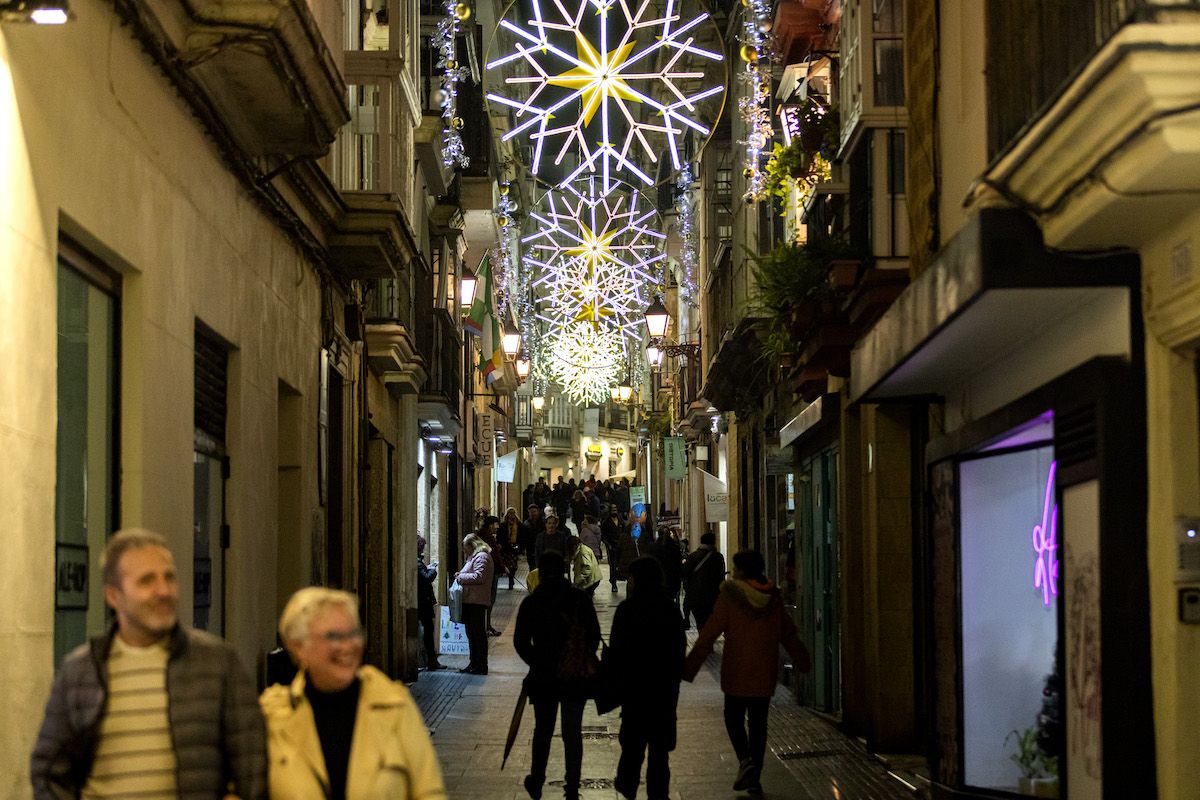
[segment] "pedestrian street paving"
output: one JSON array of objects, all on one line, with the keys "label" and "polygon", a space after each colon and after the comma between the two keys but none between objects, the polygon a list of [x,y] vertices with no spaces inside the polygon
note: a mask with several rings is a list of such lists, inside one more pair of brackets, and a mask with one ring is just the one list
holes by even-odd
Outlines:
[{"label": "pedestrian street paving", "polygon": [[[489,676],[473,676],[455,672],[467,662],[466,656],[442,656],[448,670],[420,673],[419,681],[410,686],[432,733],[451,800],[518,800],[528,797],[521,784],[528,771],[533,720],[532,706],[527,706],[518,738],[505,768],[501,770],[504,742],[526,668],[514,651],[512,635],[517,605],[527,595],[520,583],[510,592],[502,579],[492,623],[503,635],[491,639]],[[767,758],[761,779],[765,797],[786,800],[833,798],[840,800],[897,800],[922,796],[911,774],[889,768],[821,717],[797,705],[791,694],[782,687],[772,701]],[[750,797],[731,788],[738,765],[725,731],[722,714],[723,698],[719,686],[719,645],[693,684],[683,683],[678,711],[678,746],[671,756],[671,800],[691,800]],[[589,701],[583,721],[584,743],[581,796],[585,800],[618,799],[612,784],[620,749],[617,737],[620,722],[618,712],[601,717]],[[562,797],[563,761],[561,739],[554,737],[544,794],[547,800]],[[607,640],[614,610],[625,592],[611,593],[607,580],[596,590],[595,601],[603,634]],[[696,635],[689,632],[689,648]],[[645,798],[644,784],[637,795]]]}]

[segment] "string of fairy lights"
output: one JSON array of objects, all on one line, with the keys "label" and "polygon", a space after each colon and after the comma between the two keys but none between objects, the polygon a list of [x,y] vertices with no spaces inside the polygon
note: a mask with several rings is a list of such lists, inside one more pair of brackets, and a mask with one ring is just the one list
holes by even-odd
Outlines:
[{"label": "string of fairy lights", "polygon": [[739,80],[746,88],[746,93],[737,101],[745,131],[745,138],[739,142],[745,146],[745,154],[743,175],[747,188],[743,199],[749,205],[766,197],[766,175],[763,169],[764,154],[768,151],[774,133],[770,109],[771,85],[771,68],[770,35],[773,23],[771,0],[741,0],[744,7],[742,25],[739,37],[741,42],[740,55],[745,67],[739,74]]},{"label": "string of fairy lights", "polygon": [[458,0],[446,0],[443,4],[444,14],[437,24],[431,42],[440,55],[435,66],[442,70],[440,87],[437,99],[442,111],[443,129],[443,142],[442,157],[445,167],[467,168],[470,162],[461,133],[465,123],[457,112],[457,83],[469,75],[469,70],[458,63],[457,56],[457,40],[460,30],[460,25],[470,19],[472,13],[471,6]]}]

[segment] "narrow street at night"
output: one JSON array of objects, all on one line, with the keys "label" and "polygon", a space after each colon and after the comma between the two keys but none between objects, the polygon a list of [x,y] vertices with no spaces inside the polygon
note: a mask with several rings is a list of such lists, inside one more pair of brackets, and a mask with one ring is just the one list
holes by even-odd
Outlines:
[{"label": "narrow street at night", "polygon": [[[431,729],[450,797],[477,800],[522,800],[527,797],[521,783],[528,770],[533,722],[531,708],[527,708],[516,743],[503,772],[500,768],[509,721],[527,668],[513,650],[511,634],[517,606],[526,595],[520,584],[513,592],[500,588],[492,620],[503,635],[491,640],[488,676],[460,675],[455,669],[465,664],[465,658],[443,657],[447,670],[420,673],[419,681],[410,687]],[[782,686],[771,703],[767,761],[761,778],[765,797],[780,800],[899,800],[920,796],[914,791],[924,784],[919,777],[896,766],[890,776],[888,767],[822,717],[798,705],[790,691]],[[678,746],[671,756],[671,800],[715,800],[740,796],[730,788],[738,765],[723,728],[718,672],[720,655],[719,646],[693,684],[683,684],[678,711]],[[617,739],[619,711],[600,717],[590,702],[584,716],[584,757],[580,797],[584,800],[612,800],[616,795],[611,785],[620,749]],[[610,593],[606,582],[596,591],[595,604],[606,639],[614,610],[626,592]],[[546,799],[560,797],[563,771],[561,740],[556,737],[547,774]],[[688,637],[690,647],[697,633],[693,628]]]}]

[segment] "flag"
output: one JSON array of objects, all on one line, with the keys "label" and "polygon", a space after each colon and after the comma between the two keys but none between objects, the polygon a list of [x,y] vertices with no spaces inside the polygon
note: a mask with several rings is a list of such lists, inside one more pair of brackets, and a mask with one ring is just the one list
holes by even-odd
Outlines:
[{"label": "flag", "polygon": [[490,385],[501,376],[504,359],[500,327],[495,315],[493,293],[492,273],[489,257],[486,253],[481,262],[477,273],[478,287],[475,298],[468,315],[464,320],[464,328],[469,332],[481,338],[481,353],[478,367],[484,377],[486,385]]}]

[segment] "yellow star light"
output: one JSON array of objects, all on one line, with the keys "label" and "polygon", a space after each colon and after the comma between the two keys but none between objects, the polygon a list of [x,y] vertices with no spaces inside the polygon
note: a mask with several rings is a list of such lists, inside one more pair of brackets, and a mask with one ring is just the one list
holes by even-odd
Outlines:
[{"label": "yellow star light", "polygon": [[581,90],[581,97],[583,104],[582,118],[585,126],[591,122],[602,101],[608,98],[618,98],[641,103],[641,98],[619,74],[621,68],[635,47],[636,41],[630,41],[618,49],[601,55],[583,35],[576,31],[579,66],[549,79],[549,84],[562,87]]},{"label": "yellow star light", "polygon": [[597,236],[584,223],[580,222],[579,226],[581,230],[580,243],[575,247],[563,250],[564,256],[582,259],[587,266],[589,277],[596,268],[606,262],[616,261],[611,246],[612,241],[621,230],[614,228],[603,235]]}]

